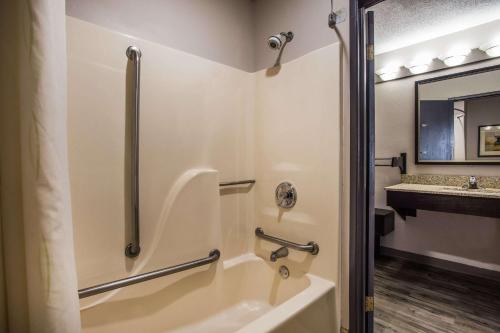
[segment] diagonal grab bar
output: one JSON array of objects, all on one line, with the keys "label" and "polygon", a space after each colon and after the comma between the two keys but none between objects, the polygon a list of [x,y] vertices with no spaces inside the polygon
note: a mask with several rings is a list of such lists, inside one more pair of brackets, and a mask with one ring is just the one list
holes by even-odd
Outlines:
[{"label": "diagonal grab bar", "polygon": [[312,241],[305,245],[292,242],[265,234],[262,228],[259,227],[255,229],[255,233],[256,237],[261,238],[266,240],[280,245],[286,247],[305,252],[309,252],[313,255],[317,255],[319,252],[319,245]]},{"label": "diagonal grab bar", "polygon": [[132,258],[138,256],[140,252],[140,234],[139,201],[139,134],[140,96],[140,63],[141,53],[140,49],[134,46],[129,46],[126,51],[127,58],[135,64],[135,80],[134,103],[134,110],[132,120],[132,133],[131,137],[132,141],[131,148],[132,146],[131,157],[132,165],[131,172],[132,176],[131,183],[131,198],[132,212],[131,241],[126,247],[125,252],[125,256]]},{"label": "diagonal grab bar", "polygon": [[153,271],[106,283],[82,289],[78,290],[78,294],[80,299],[109,291],[131,285],[143,282],[161,277],[188,270],[194,268],[212,263],[216,261],[220,258],[220,250],[215,249],[210,252],[208,257],[173,266]]}]

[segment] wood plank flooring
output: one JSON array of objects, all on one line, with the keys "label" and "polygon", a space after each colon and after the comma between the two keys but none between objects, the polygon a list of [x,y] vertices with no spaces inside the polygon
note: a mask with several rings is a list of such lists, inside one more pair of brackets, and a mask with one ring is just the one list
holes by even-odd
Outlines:
[{"label": "wood plank flooring", "polygon": [[399,259],[383,257],[376,259],[375,284],[375,333],[405,332],[409,333],[420,332],[424,333],[441,332],[461,333],[466,332],[500,332],[500,282],[479,278],[422,265]]}]

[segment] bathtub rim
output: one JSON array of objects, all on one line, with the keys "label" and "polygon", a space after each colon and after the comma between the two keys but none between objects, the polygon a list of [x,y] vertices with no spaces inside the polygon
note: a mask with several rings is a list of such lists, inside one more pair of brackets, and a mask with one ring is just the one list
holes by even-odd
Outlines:
[{"label": "bathtub rim", "polygon": [[[305,273],[305,276],[310,280],[310,285],[300,292],[255,320],[252,321],[235,332],[236,333],[261,333],[268,332],[277,328],[295,316],[322,297],[327,294],[335,288],[335,283],[329,280],[320,277],[310,273]],[[224,270],[247,262],[261,262],[265,263],[264,259],[250,252],[233,258],[228,259],[223,261]]]}]

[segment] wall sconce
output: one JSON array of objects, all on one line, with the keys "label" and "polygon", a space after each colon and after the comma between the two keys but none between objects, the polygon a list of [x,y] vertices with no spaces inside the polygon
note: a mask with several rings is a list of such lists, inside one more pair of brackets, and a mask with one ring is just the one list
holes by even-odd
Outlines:
[{"label": "wall sconce", "polygon": [[390,64],[376,71],[376,73],[380,78],[381,80],[386,81],[395,79],[398,75],[402,66],[395,64]]},{"label": "wall sconce", "polygon": [[462,47],[456,47],[449,51],[446,56],[440,58],[446,65],[452,67],[452,66],[456,66],[462,64],[471,51],[471,49],[470,48]]},{"label": "wall sconce", "polygon": [[426,72],[432,62],[432,57],[428,55],[418,55],[408,66],[404,66],[413,74],[420,74]]},{"label": "wall sconce", "polygon": [[494,42],[488,43],[481,46],[480,49],[481,50],[485,52],[488,56],[492,57],[496,57],[500,56],[500,41],[496,41]]}]

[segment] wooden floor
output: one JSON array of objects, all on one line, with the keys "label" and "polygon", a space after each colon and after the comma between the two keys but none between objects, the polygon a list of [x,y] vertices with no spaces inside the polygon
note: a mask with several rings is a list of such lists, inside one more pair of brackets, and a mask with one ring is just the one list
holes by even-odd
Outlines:
[{"label": "wooden floor", "polygon": [[383,257],[376,260],[375,285],[375,332],[426,332],[500,332],[500,283],[492,281],[421,265],[398,259]]}]

